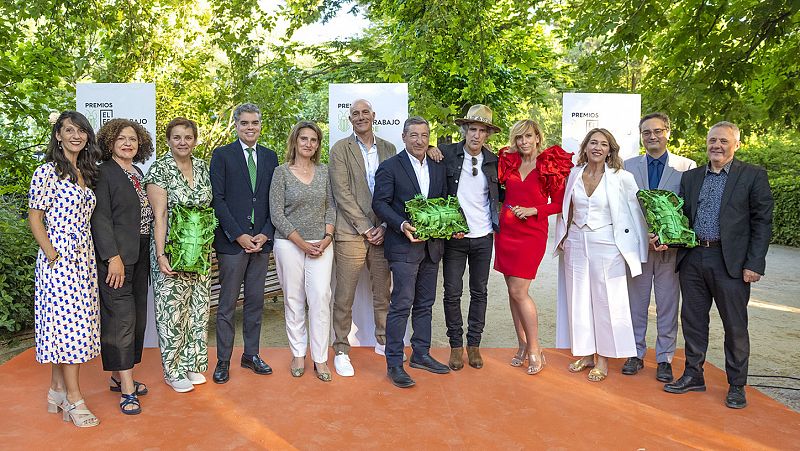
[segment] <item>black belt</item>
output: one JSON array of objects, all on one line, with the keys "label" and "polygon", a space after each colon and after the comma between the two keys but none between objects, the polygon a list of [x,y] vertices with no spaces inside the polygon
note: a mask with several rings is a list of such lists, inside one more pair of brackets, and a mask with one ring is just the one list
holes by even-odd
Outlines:
[{"label": "black belt", "polygon": [[698,246],[707,248],[714,247],[720,247],[720,245],[721,241],[719,240],[709,241],[711,240],[698,240]]}]

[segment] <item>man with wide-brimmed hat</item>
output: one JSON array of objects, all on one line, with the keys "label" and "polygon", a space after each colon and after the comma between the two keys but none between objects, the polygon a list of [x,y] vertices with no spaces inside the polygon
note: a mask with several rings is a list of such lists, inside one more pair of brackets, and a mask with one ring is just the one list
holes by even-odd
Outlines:
[{"label": "man with wide-brimmed hat", "polygon": [[469,263],[469,283],[470,299],[467,334],[467,350],[469,365],[475,368],[482,368],[483,362],[479,348],[485,321],[487,302],[487,286],[493,247],[494,232],[498,230],[498,203],[499,199],[498,158],[485,144],[489,136],[501,129],[492,123],[492,111],[487,105],[477,104],[470,108],[465,117],[456,119],[455,123],[460,126],[463,139],[457,143],[440,146],[447,170],[448,195],[457,196],[467,220],[469,231],[462,240],[446,240],[443,261],[444,289],[444,311],[451,352],[448,365],[453,370],[463,369],[463,321],[461,311],[461,298],[465,268]]}]

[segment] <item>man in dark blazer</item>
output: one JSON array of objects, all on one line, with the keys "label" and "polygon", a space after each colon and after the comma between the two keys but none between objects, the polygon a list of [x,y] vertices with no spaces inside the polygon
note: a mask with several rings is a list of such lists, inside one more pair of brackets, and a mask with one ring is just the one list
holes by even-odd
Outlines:
[{"label": "man in dark blazer", "polygon": [[393,277],[393,284],[389,309],[387,316],[385,352],[389,377],[394,385],[403,388],[410,387],[416,384],[403,368],[404,337],[408,318],[411,311],[413,334],[411,339],[412,349],[409,366],[440,374],[448,373],[450,368],[430,357],[432,307],[435,300],[438,266],[443,254],[443,244],[441,239],[419,240],[412,235],[417,229],[409,222],[404,203],[421,193],[428,198],[446,197],[446,178],[444,164],[436,162],[426,157],[429,140],[429,123],[419,116],[409,118],[405,121],[402,136],[406,149],[380,164],[376,173],[372,208],[378,218],[387,224],[384,245],[384,252]]},{"label": "man in dark blazer", "polygon": [[499,202],[498,157],[484,145],[488,137],[501,130],[492,123],[492,110],[487,106],[479,104],[471,107],[465,117],[454,120],[461,128],[463,139],[457,143],[440,146],[447,171],[448,195],[457,196],[470,230],[463,239],[445,241],[444,246],[443,267],[444,289],[443,303],[445,319],[451,350],[448,366],[453,370],[460,370],[463,366],[463,322],[461,308],[461,298],[463,290],[463,278],[467,263],[469,267],[469,291],[470,295],[467,337],[467,351],[469,366],[482,369],[483,361],[479,348],[484,327],[488,293],[487,286],[493,251],[493,235],[499,228]]},{"label": "man in dark blazer", "polygon": [[234,311],[241,287],[244,282],[243,328],[244,350],[241,360],[241,366],[252,370],[257,374],[271,374],[272,370],[258,355],[264,296],[264,288],[274,230],[270,217],[268,199],[273,172],[278,163],[275,152],[257,143],[261,128],[261,112],[256,105],[246,103],[237,107],[233,113],[238,140],[214,150],[210,166],[210,176],[213,194],[213,207],[220,224],[215,231],[214,245],[219,263],[220,292],[216,323],[217,351],[218,362],[213,375],[214,383],[226,383],[229,379],[229,369],[235,330],[234,323]]},{"label": "man in dark blazer", "polygon": [[742,408],[746,406],[744,386],[747,382],[749,354],[749,344],[747,306],[750,295],[750,284],[758,281],[765,272],[765,260],[771,236],[773,201],[766,171],[762,168],[735,160],[734,155],[740,144],[740,133],[737,126],[729,122],[719,122],[711,127],[707,136],[708,164],[684,173],[680,187],[680,194],[685,200],[684,211],[697,235],[699,247],[678,250],[677,264],[683,301],[681,319],[685,342],[686,366],[681,378],[664,386],[664,390],[671,393],[685,393],[689,391],[705,391],[703,368],[708,344],[709,326],[709,313],[713,299],[717,306],[725,332],[726,370],[729,388],[725,403],[729,408]]}]

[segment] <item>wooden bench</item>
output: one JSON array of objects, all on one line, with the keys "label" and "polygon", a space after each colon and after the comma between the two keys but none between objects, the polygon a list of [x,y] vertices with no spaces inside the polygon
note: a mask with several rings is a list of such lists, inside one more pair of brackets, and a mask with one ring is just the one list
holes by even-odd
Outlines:
[{"label": "wooden bench", "polygon": [[[276,303],[278,297],[283,295],[282,290],[277,277],[274,255],[270,253],[267,275],[264,288],[264,296],[265,300],[271,300]],[[210,304],[211,308],[216,308],[219,302],[220,287],[218,261],[216,257],[216,253],[212,253],[211,282],[211,296]],[[240,291],[237,303],[243,301],[243,291]]]}]

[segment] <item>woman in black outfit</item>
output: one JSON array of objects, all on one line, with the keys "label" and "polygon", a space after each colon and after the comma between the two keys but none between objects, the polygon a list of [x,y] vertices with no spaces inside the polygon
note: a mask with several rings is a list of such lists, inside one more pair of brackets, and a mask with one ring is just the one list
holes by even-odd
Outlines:
[{"label": "woman in black outfit", "polygon": [[147,393],[147,386],[133,379],[133,366],[141,361],[146,319],[148,282],[150,229],[153,216],[142,181],[143,172],[132,163],[142,163],[152,155],[154,149],[150,135],[139,123],[125,119],[113,119],[102,127],[97,136],[103,162],[100,166],[96,190],[97,203],[91,222],[97,257],[100,299],[101,353],[104,370],[111,371],[110,390],[121,392],[120,408],[123,414],[134,415],[142,412],[138,397]]}]

